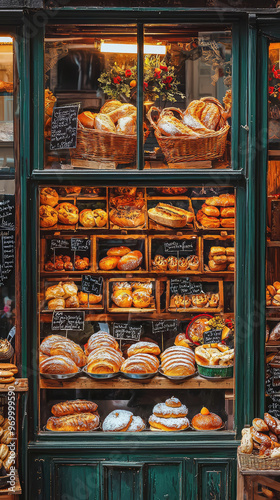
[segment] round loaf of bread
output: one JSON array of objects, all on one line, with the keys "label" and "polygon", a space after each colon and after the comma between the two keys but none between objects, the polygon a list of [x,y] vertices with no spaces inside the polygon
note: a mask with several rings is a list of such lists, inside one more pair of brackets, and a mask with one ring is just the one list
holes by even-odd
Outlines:
[{"label": "round loaf of bread", "polygon": [[118,290],[114,291],[111,297],[113,302],[119,307],[124,308],[130,308],[132,305],[132,294],[130,290],[126,290],[120,289],[122,290]]},{"label": "round loaf of bread", "polygon": [[132,422],[133,416],[134,415],[130,412],[125,410],[119,409],[121,410],[115,409],[117,410],[112,411],[104,420],[102,428],[104,432],[123,432],[127,430]]},{"label": "round loaf of bread", "polygon": [[50,206],[48,205],[41,205],[39,209],[40,227],[45,228],[51,227],[58,223],[58,214],[56,210]]},{"label": "round loaf of bread", "polygon": [[120,246],[118,247],[114,247],[110,248],[107,252],[107,255],[111,257],[122,257],[132,251],[131,250],[131,249],[125,246]]},{"label": "round loaf of bread", "polygon": [[74,205],[70,203],[66,202],[56,205],[56,209],[58,214],[58,221],[61,223],[68,225],[73,225],[77,224],[79,217],[79,212],[78,208]]},{"label": "round loaf of bread", "polygon": [[133,292],[132,297],[133,306],[137,308],[146,308],[150,307],[151,297],[151,296],[147,291],[140,289],[138,289]]},{"label": "round loaf of bread", "polygon": [[156,356],[160,354],[160,349],[157,344],[150,342],[136,342],[138,343],[132,345],[128,348],[127,353],[128,357],[141,353],[152,354]]},{"label": "round loaf of bread", "polygon": [[80,212],[79,217],[80,224],[85,227],[90,228],[96,227],[96,224],[94,215],[92,210],[88,209],[85,209]]},{"label": "round loaf of bread", "polygon": [[203,204],[201,208],[202,211],[205,215],[213,217],[218,217],[220,216],[220,212],[218,208],[215,206],[211,206],[204,204]]},{"label": "round loaf of bread", "polygon": [[186,417],[180,418],[166,418],[158,417],[155,415],[151,415],[149,419],[149,423],[151,427],[151,430],[172,431],[178,431],[186,429],[189,427],[189,421]]},{"label": "round loaf of bread", "polygon": [[50,187],[44,187],[46,188],[42,188],[40,192],[40,201],[41,205],[48,205],[52,207],[55,207],[58,203],[58,198],[59,200],[58,194],[55,189],[53,189]]},{"label": "round loaf of bread", "polygon": [[106,271],[108,270],[112,270],[116,268],[120,259],[120,257],[114,256],[108,256],[106,257],[105,257],[99,261],[99,268]]},{"label": "round loaf of bread", "polygon": [[143,259],[143,256],[141,252],[137,250],[130,252],[120,258],[117,264],[117,268],[122,271],[129,271],[137,269],[141,264]]},{"label": "round loaf of bread", "polygon": [[180,346],[189,347],[189,342],[187,338],[186,337],[185,333],[181,333],[177,335],[174,342],[175,346]]},{"label": "round loaf of bread", "polygon": [[222,419],[217,415],[213,413],[209,412],[208,414],[202,414],[200,413],[194,416],[191,422],[193,428],[199,430],[213,430],[221,428],[223,425]]}]

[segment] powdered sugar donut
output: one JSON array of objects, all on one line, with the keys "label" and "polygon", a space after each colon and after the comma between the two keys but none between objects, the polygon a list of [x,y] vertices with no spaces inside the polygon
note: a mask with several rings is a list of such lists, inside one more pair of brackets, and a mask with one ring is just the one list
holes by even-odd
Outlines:
[{"label": "powdered sugar donut", "polygon": [[151,427],[151,430],[175,431],[177,431],[189,428],[189,421],[186,417],[180,418],[164,418],[158,417],[155,415],[151,415],[149,419],[149,423]]},{"label": "powdered sugar donut", "polygon": [[186,406],[184,405],[179,406],[181,407],[172,407],[168,406],[164,403],[158,403],[153,409],[153,414],[158,417],[170,419],[168,418],[177,418],[184,417],[188,414],[188,410]]},{"label": "powdered sugar donut", "polygon": [[104,432],[123,432],[127,430],[130,425],[132,421],[133,415],[131,412],[125,410],[119,409],[121,410],[117,409],[113,411],[105,418],[105,419],[102,427]]},{"label": "powdered sugar donut", "polygon": [[166,406],[174,408],[176,407],[180,407],[182,404],[179,399],[173,396],[172,397],[167,399],[165,402]]},{"label": "powdered sugar donut", "polygon": [[140,416],[133,416],[132,421],[130,425],[127,430],[129,432],[138,432],[142,431],[145,427],[145,423],[144,422]]}]

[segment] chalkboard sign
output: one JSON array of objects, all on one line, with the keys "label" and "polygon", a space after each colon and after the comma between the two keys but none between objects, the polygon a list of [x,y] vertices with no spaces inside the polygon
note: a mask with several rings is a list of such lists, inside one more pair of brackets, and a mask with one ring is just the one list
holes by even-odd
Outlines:
[{"label": "chalkboard sign", "polygon": [[89,275],[83,275],[81,288],[83,292],[90,293],[97,295],[100,295],[102,292],[103,282],[103,278],[101,277],[96,277]]},{"label": "chalkboard sign", "polygon": [[268,412],[273,416],[277,418],[280,418],[280,397],[274,396],[270,396],[271,398],[271,402],[268,406]]},{"label": "chalkboard sign", "polygon": [[175,295],[180,294],[178,295],[198,294],[203,293],[203,286],[201,282],[191,282],[189,278],[187,276],[186,278],[176,279],[171,279],[170,282],[170,289],[171,295]]},{"label": "chalkboard sign", "polygon": [[196,253],[196,241],[197,240],[194,239],[190,240],[169,240],[164,242],[164,253],[167,254],[174,254],[174,255],[178,253],[182,255],[183,254],[192,255]]},{"label": "chalkboard sign", "polygon": [[71,250],[74,251],[80,252],[82,251],[86,251],[90,249],[91,243],[90,239],[85,239],[71,238]]},{"label": "chalkboard sign", "polygon": [[222,329],[211,329],[213,330],[205,331],[203,334],[203,339],[205,344],[212,343],[217,343],[221,342],[222,338]]},{"label": "chalkboard sign", "polygon": [[272,372],[273,378],[278,379],[280,379],[280,368],[272,368]]},{"label": "chalkboard sign", "polygon": [[77,136],[77,120],[79,108],[79,105],[68,105],[70,106],[56,107],[53,110],[51,125],[51,134],[50,149],[53,150],[76,148]]},{"label": "chalkboard sign", "polygon": [[0,202],[0,235],[1,241],[0,250],[1,254],[0,259],[0,286],[3,286],[7,281],[11,274],[14,270],[15,262],[15,195],[5,195]]},{"label": "chalkboard sign", "polygon": [[57,249],[68,249],[70,248],[70,244],[69,240],[62,239],[52,239],[51,242],[51,248],[52,250]]},{"label": "chalkboard sign", "polygon": [[175,319],[173,320],[167,320],[153,321],[152,324],[152,332],[155,334],[162,333],[166,333],[173,332],[177,331],[177,320]]},{"label": "chalkboard sign", "polygon": [[51,330],[69,330],[84,331],[84,325],[85,315],[84,311],[63,311],[59,310],[53,312]]},{"label": "chalkboard sign", "polygon": [[113,336],[117,339],[123,340],[127,339],[132,340],[139,341],[142,333],[142,325],[138,326],[134,326],[127,323],[114,323],[113,326]]}]

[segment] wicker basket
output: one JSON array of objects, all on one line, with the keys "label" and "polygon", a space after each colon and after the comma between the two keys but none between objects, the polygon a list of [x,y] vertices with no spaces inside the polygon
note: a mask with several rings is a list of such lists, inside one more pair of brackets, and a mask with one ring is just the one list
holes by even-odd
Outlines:
[{"label": "wicker basket", "polygon": [[[152,107],[147,115],[147,117],[155,130],[155,136],[168,164],[169,163],[180,163],[188,161],[194,161],[213,160],[222,157],[225,151],[227,136],[230,127],[226,121],[223,127],[219,130],[209,134],[201,136],[162,136],[151,116],[152,110],[156,109],[160,114],[160,110],[154,107]],[[176,110],[176,108],[168,108],[175,111],[181,114],[180,110]]]},{"label": "wicker basket", "polygon": [[238,448],[238,458],[239,468],[242,470],[275,470],[280,469],[280,458],[262,458],[258,455],[253,453],[249,454],[241,453]]},{"label": "wicker basket", "polygon": [[[137,135],[127,135],[105,132],[99,130],[82,128],[82,126],[78,128],[77,135],[77,145],[75,149],[71,149],[70,154],[72,159],[77,159],[99,161],[112,161],[123,164],[135,162],[136,158],[137,140]],[[148,136],[149,132],[144,133],[144,140]]]}]

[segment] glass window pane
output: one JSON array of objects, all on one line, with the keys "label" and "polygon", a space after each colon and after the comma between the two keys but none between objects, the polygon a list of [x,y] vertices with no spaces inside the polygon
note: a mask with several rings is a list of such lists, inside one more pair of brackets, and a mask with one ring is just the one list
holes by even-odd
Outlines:
[{"label": "glass window pane", "polygon": [[13,146],[14,134],[13,111],[13,38],[9,36],[0,36],[0,171],[7,172],[14,170],[14,157]]}]

